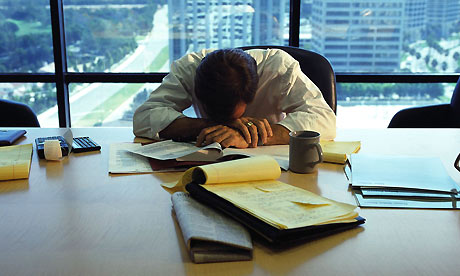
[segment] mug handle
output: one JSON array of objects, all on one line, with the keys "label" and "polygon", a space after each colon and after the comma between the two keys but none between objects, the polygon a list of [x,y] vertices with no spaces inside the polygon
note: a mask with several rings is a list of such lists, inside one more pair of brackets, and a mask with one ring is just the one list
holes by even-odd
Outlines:
[{"label": "mug handle", "polygon": [[312,147],[316,147],[318,153],[319,159],[318,161],[312,163],[310,166],[313,167],[323,162],[323,153],[321,145],[318,143],[314,144],[311,144]]}]

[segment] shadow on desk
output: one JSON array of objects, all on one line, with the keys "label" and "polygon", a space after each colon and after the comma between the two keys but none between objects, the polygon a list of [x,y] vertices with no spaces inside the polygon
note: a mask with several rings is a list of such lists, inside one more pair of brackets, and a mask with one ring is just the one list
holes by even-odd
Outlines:
[{"label": "shadow on desk", "polygon": [[18,180],[14,180],[4,181],[0,181],[0,196],[3,194],[11,193],[16,192],[24,192],[28,190],[29,190],[29,180],[27,179],[16,179]]},{"label": "shadow on desk", "polygon": [[[256,240],[254,240],[256,247],[262,250],[254,250],[254,259],[258,265],[266,271],[270,271],[274,275],[285,275],[296,269],[299,265],[304,264],[318,256],[325,253],[330,250],[348,240],[356,238],[358,234],[364,231],[364,227],[358,225],[358,227],[326,237],[315,240],[293,247],[281,249],[275,249],[268,247]],[[267,255],[263,257],[259,256],[262,254]]]}]

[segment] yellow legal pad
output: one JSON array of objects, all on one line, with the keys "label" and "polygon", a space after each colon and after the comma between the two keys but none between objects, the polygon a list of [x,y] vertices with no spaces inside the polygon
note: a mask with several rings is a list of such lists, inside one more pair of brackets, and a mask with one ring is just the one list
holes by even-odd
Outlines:
[{"label": "yellow legal pad", "polygon": [[26,144],[22,145],[7,146],[0,147],[0,180],[23,179],[29,177],[30,166],[31,162],[32,150],[32,144]]},{"label": "yellow legal pad", "polygon": [[203,185],[205,189],[234,204],[235,206],[279,229],[290,229],[308,226],[335,223],[353,222],[358,215],[354,210],[357,206],[338,202],[325,198],[300,188],[276,180],[281,173],[278,163],[271,156],[259,156],[195,167],[187,170],[177,183],[164,183],[164,187],[175,189],[182,188],[192,181]]},{"label": "yellow legal pad", "polygon": [[327,162],[343,164],[347,161],[347,155],[349,155],[358,152],[361,146],[361,141],[333,141],[321,140],[320,142],[323,152],[323,156],[324,162]]}]

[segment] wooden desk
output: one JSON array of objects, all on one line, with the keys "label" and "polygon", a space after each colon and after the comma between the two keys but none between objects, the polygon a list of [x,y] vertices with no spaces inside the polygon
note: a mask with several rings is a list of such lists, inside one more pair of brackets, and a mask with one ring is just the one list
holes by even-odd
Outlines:
[{"label": "wooden desk", "polygon": [[[115,142],[133,141],[131,128],[96,128],[91,129],[72,129],[75,136],[88,135],[103,146],[100,153],[74,154],[60,162],[40,160],[34,151],[29,180],[0,181],[0,274],[5,275],[194,275],[343,275],[458,275],[460,271],[460,211],[444,210],[361,209],[359,213],[368,220],[361,227],[277,253],[255,243],[254,261],[195,265],[190,261],[179,230],[171,215],[170,195],[159,186],[162,181],[172,181],[180,178],[178,173],[166,173],[111,176],[107,173],[109,145]],[[362,152],[420,155],[439,154],[454,181],[460,182],[460,174],[453,168],[453,162],[460,149],[460,129],[428,129],[422,130],[380,129],[376,130],[339,130],[337,140],[362,140]],[[336,200],[355,203],[342,172],[342,165],[322,164],[317,174],[305,175],[283,172],[281,180]],[[59,134],[57,129],[29,129],[27,135],[20,143],[32,143],[35,137]]]}]

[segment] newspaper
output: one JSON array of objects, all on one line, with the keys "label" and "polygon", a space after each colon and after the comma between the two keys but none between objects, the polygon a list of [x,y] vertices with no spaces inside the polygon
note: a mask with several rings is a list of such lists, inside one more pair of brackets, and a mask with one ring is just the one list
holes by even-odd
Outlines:
[{"label": "newspaper", "polygon": [[238,261],[251,260],[253,248],[250,234],[242,225],[230,218],[206,206],[191,198],[189,194],[182,192],[177,192],[172,194],[171,198],[178,223],[181,229],[183,237],[190,254],[191,258],[194,263],[222,262],[227,261]]}]

